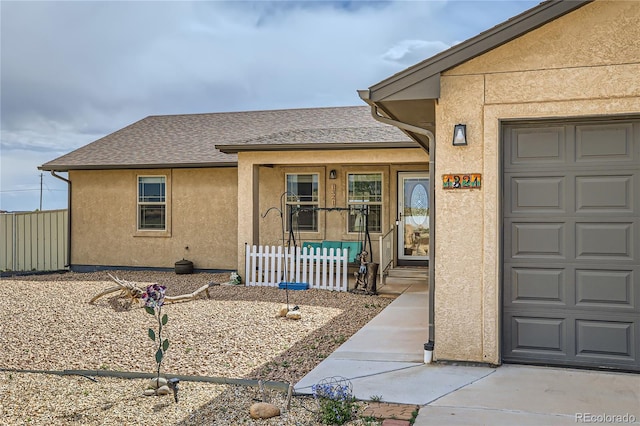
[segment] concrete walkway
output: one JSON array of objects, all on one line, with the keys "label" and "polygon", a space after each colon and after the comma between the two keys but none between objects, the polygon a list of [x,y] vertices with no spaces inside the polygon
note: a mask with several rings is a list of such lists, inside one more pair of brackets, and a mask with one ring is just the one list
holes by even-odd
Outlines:
[{"label": "concrete walkway", "polygon": [[347,378],[352,384],[355,397],[363,401],[381,397],[384,402],[420,405],[420,409],[415,425],[557,425],[583,423],[625,423],[640,424],[640,375],[544,367],[505,365],[498,368],[427,364],[423,364],[424,352],[423,347],[428,335],[428,292],[426,286],[409,286],[398,298],[294,386],[297,393],[310,394],[312,385],[326,378],[340,376]]}]

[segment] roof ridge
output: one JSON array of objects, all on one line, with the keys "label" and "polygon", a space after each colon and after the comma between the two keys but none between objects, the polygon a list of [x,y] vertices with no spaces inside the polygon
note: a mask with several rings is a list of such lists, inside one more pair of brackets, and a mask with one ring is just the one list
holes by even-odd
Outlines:
[{"label": "roof ridge", "polygon": [[273,109],[246,110],[242,111],[229,111],[207,112],[194,113],[172,114],[155,114],[149,115],[139,121],[149,118],[178,117],[203,116],[212,115],[228,115],[252,113],[265,113],[289,111],[309,111],[328,110],[351,109],[363,109],[368,108],[367,106],[357,105],[352,105],[348,106],[320,107],[285,108]]},{"label": "roof ridge", "polygon": [[366,126],[361,125],[357,126],[322,127],[316,127],[294,128],[285,129],[245,139],[239,139],[246,141],[258,140],[262,139],[271,138],[275,136],[283,136],[289,134],[297,133],[298,134],[308,132],[326,132],[333,131],[356,130],[360,130],[364,129],[368,130],[379,129],[381,128],[385,130],[395,131],[395,129],[387,125],[382,125],[376,121],[372,120],[371,124]]}]

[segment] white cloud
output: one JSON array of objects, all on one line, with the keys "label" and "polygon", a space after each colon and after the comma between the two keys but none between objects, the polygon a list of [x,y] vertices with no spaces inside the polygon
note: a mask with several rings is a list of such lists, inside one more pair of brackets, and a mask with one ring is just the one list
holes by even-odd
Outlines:
[{"label": "white cloud", "polygon": [[451,47],[451,46],[441,41],[409,40],[402,40],[385,52],[382,56],[382,58],[388,61],[406,65],[404,66],[412,65]]},{"label": "white cloud", "polygon": [[[532,1],[488,2],[440,1],[270,2],[266,1],[166,2],[85,2],[48,1],[44,2],[2,2],[1,25],[1,133],[3,190],[19,184],[23,168],[38,175],[37,166],[149,115],[362,104],[356,93],[460,40],[468,38],[536,4]],[[26,160],[17,164],[4,158],[17,148],[25,149]],[[21,204],[6,204],[3,196],[3,209],[23,209]]]},{"label": "white cloud", "polygon": [[[61,209],[67,207],[67,184],[45,172],[39,172],[33,164],[42,164],[60,153],[47,151],[15,149],[11,150],[2,149],[0,161],[0,210],[13,211],[32,211],[40,208],[40,182],[42,173],[42,205],[44,210]],[[61,174],[64,178],[67,174]]]}]

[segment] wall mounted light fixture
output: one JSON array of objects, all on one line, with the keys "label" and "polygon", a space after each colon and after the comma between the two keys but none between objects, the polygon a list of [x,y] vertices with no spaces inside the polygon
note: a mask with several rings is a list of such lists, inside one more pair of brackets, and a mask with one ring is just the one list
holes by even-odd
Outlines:
[{"label": "wall mounted light fixture", "polygon": [[333,170],[330,170],[329,175],[329,179],[336,179],[337,177],[337,171],[335,169],[331,169]]},{"label": "wall mounted light fixture", "polygon": [[454,127],[453,140],[452,142],[453,146],[463,146],[467,145],[466,129],[466,125],[464,124],[456,124]]}]

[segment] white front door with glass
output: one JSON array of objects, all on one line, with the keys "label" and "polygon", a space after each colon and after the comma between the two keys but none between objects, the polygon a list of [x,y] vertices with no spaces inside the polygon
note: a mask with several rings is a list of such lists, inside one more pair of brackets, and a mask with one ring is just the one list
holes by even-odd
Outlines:
[{"label": "white front door with glass", "polygon": [[398,187],[398,260],[427,260],[429,253],[429,172],[406,172],[398,174]]}]

